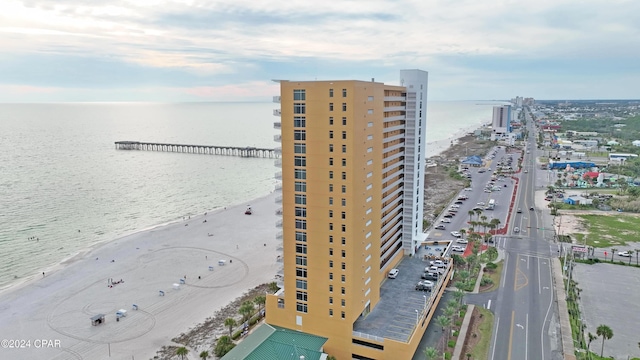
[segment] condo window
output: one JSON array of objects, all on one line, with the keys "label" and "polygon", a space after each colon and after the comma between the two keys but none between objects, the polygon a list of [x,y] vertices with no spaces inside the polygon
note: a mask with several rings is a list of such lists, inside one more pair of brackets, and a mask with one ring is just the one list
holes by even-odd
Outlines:
[{"label": "condo window", "polygon": [[333,309],[329,309],[329,316],[331,316],[332,318],[333,314]]},{"label": "condo window", "polygon": [[329,152],[333,152],[334,148],[334,145],[333,144],[329,144]]},{"label": "condo window", "polygon": [[343,211],[341,214],[341,218],[344,219],[346,219],[346,212]]},{"label": "condo window", "polygon": [[346,232],[346,224],[342,224],[341,227],[342,232]]},{"label": "condo window", "polygon": [[296,265],[308,266],[307,265],[307,258],[304,256],[296,256]]},{"label": "condo window", "polygon": [[329,260],[329,268],[333,268],[333,261],[331,260]]},{"label": "condo window", "polygon": [[306,157],[304,156],[295,156],[294,159],[294,166],[299,166],[303,167],[306,166]]},{"label": "condo window", "polygon": [[329,197],[329,205],[333,205],[333,197]]},{"label": "condo window", "polygon": [[306,108],[304,103],[294,103],[294,114],[305,114],[306,112]]},{"label": "condo window", "polygon": [[373,114],[374,112],[374,110],[372,109],[368,109],[367,113],[368,111],[368,114]]},{"label": "condo window", "polygon": [[333,243],[333,236],[331,235],[329,235],[329,243]]},{"label": "condo window", "polygon": [[293,90],[294,100],[304,101],[306,96],[305,94],[305,90],[303,89],[295,89]]},{"label": "condo window", "polygon": [[344,237],[342,237],[341,240],[342,245],[346,245],[346,238]]},{"label": "condo window", "polygon": [[295,182],[295,191],[298,192],[306,192],[306,182],[296,181]]},{"label": "condo window", "polygon": [[306,179],[306,170],[304,169],[295,169],[294,171],[294,175],[295,179]]},{"label": "condo window", "polygon": [[344,199],[341,199],[341,204],[342,206],[346,206],[346,199],[342,198]]},{"label": "condo window", "polygon": [[[346,306],[346,301],[345,299],[341,299],[341,306],[344,307]],[[344,279],[344,274],[343,277]]]},{"label": "condo window", "polygon": [[296,279],[296,288],[298,289],[307,290],[307,282],[306,280],[302,280]]},{"label": "condo window", "polygon": [[305,244],[296,244],[296,253],[301,254],[307,254],[307,245]]},{"label": "condo window", "polygon": [[333,184],[329,184],[329,192],[333,192]]},{"label": "condo window", "polygon": [[329,218],[333,218],[333,210],[329,210]]},{"label": "condo window", "polygon": [[342,146],[342,153],[346,153],[347,151],[347,146],[348,145],[344,144]]},{"label": "condo window", "polygon": [[345,312],[341,312],[341,318],[344,319],[346,318]]},{"label": "condo window", "polygon": [[303,207],[295,207],[295,216],[300,217],[306,217],[307,215],[307,209]]},{"label": "condo window", "polygon": [[342,139],[346,140],[347,138],[346,131],[342,131]]},{"label": "condo window", "polygon": [[333,139],[333,132],[331,129],[329,132],[329,139]]},{"label": "condo window", "polygon": [[342,166],[346,166],[347,164],[347,160],[343,158],[342,161]]},{"label": "condo window", "polygon": [[342,117],[342,125],[346,126],[347,124],[347,119],[346,117]]},{"label": "condo window", "polygon": [[329,117],[329,125],[333,125],[334,123],[334,119],[333,117]]},{"label": "condo window", "polygon": [[329,273],[329,280],[333,280],[333,273]]},{"label": "condo window", "polygon": [[298,116],[294,117],[294,127],[305,127],[306,125],[306,121],[305,117],[301,117]]},{"label": "condo window", "polygon": [[342,97],[347,97],[347,89],[342,89]]},{"label": "condo window", "polygon": [[368,96],[368,101],[373,101],[374,100],[374,96]]},{"label": "condo window", "polygon": [[329,297],[329,304],[333,304],[333,297]]},{"label": "condo window", "polygon": [[329,103],[329,111],[333,111],[333,106],[334,108],[333,104],[334,103]]},{"label": "condo window", "polygon": [[344,250],[342,250],[341,253],[342,258],[345,258],[346,256],[346,251]]},{"label": "condo window", "polygon": [[341,187],[342,193],[346,193],[346,185],[342,185]]},{"label": "condo window", "polygon": [[342,111],[347,111],[347,105],[346,103],[342,103]]},{"label": "condo window", "polygon": [[329,179],[333,179],[333,171],[329,171]]},{"label": "condo window", "polygon": [[346,270],[346,263],[342,262],[341,264],[342,270]]},{"label": "condo window", "polygon": [[329,223],[329,230],[332,231],[333,229],[333,223]]},{"label": "condo window", "polygon": [[341,293],[342,295],[346,295],[346,289],[345,287],[341,287]]},{"label": "condo window", "polygon": [[329,292],[333,292],[333,285],[329,285]]},{"label": "condo window", "polygon": [[308,309],[307,304],[303,303],[296,302],[296,308],[298,312],[307,313]]},{"label": "condo window", "polygon": [[294,153],[301,154],[305,154],[306,152],[306,144],[296,144],[298,143],[294,144]]},{"label": "condo window", "polygon": [[294,130],[294,140],[302,141],[306,140],[306,130]]},{"label": "condo window", "polygon": [[295,232],[296,240],[296,241],[305,242],[307,241],[307,234],[305,232],[301,232],[297,231]]},{"label": "condo window", "polygon": [[329,165],[332,166],[333,166],[333,158],[329,158]]},{"label": "condo window", "polygon": [[334,92],[333,89],[329,89],[329,97],[333,97]]},{"label": "condo window", "polygon": [[299,277],[306,278],[307,276],[307,269],[305,268],[298,268],[297,266],[296,271],[296,276]]},{"label": "condo window", "polygon": [[342,180],[346,180],[346,176],[347,178],[346,173],[346,172],[342,172]]},{"label": "condo window", "polygon": [[306,205],[306,195],[302,194],[295,194],[295,203],[298,204],[302,205]]},{"label": "condo window", "polygon": [[329,255],[332,256],[333,256],[333,248],[329,248]]},{"label": "condo window", "polygon": [[306,301],[307,301],[307,293],[302,291],[296,291],[296,296],[297,300]]}]

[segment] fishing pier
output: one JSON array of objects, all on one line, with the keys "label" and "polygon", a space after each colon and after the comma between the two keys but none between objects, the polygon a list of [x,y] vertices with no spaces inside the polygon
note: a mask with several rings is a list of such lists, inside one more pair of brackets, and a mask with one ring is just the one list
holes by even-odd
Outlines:
[{"label": "fishing pier", "polygon": [[136,141],[116,141],[115,146],[117,150],[139,150],[148,151],[171,152],[186,153],[216,155],[238,156],[243,157],[251,157],[278,158],[280,153],[276,149],[249,147],[219,146],[209,145],[169,144],[169,143],[142,142]]}]

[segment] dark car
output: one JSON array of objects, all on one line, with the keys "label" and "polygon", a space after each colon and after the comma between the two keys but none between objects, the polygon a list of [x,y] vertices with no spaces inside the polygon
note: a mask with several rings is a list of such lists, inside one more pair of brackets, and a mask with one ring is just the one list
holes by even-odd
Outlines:
[{"label": "dark car", "polygon": [[448,213],[443,216],[446,218],[453,218],[455,215],[455,213]]},{"label": "dark car", "polygon": [[534,207],[530,207],[529,210],[533,211],[534,209]]}]

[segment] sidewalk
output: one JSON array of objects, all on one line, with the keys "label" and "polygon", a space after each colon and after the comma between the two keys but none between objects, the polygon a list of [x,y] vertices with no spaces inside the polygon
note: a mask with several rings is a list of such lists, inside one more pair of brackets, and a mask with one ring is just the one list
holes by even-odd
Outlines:
[{"label": "sidewalk", "polygon": [[558,306],[561,333],[562,347],[565,360],[575,360],[575,351],[572,336],[572,334],[566,301],[565,290],[563,279],[562,268],[559,258],[553,258],[551,262],[556,301]]}]

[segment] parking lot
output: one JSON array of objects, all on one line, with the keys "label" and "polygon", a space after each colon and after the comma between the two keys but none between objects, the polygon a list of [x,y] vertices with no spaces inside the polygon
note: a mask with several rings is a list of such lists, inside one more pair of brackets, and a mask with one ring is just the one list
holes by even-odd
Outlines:
[{"label": "parking lot", "polygon": [[[640,339],[640,331],[637,326],[640,322],[640,314],[637,310],[640,297],[640,268],[602,263],[593,265],[581,264],[575,264],[573,275],[578,285],[582,290],[580,297],[580,308],[583,320],[587,327],[585,333],[590,332],[595,335],[597,326],[604,324],[613,329],[614,337],[604,342],[604,357],[612,356],[616,359],[625,359],[629,357],[640,357],[640,350],[638,346]],[[591,346],[592,350],[599,354],[603,338],[599,337]]]}]

